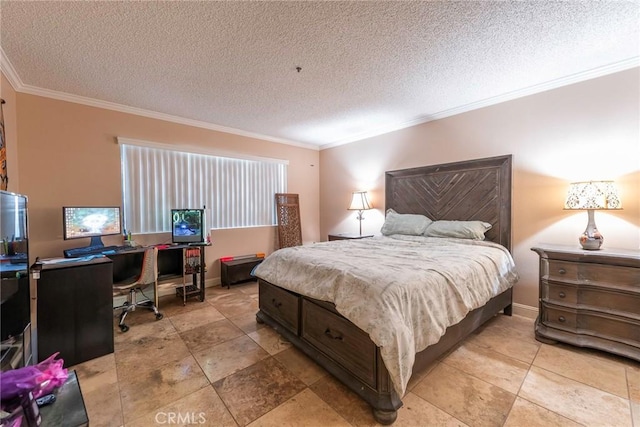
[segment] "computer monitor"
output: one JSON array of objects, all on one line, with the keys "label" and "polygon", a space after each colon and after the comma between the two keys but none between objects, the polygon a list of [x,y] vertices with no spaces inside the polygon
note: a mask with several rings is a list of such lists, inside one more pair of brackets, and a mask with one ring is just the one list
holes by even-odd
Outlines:
[{"label": "computer monitor", "polygon": [[171,223],[172,243],[200,243],[204,242],[204,209],[171,209]]},{"label": "computer monitor", "polygon": [[104,246],[101,237],[104,236],[121,234],[122,231],[120,209],[119,207],[63,207],[63,237],[65,240],[91,237],[90,246]]}]

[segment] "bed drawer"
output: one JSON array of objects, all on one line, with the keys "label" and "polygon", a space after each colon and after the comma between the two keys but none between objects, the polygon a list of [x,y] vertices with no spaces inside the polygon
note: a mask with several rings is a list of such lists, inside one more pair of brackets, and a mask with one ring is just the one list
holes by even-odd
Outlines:
[{"label": "bed drawer", "polygon": [[366,333],[338,314],[332,312],[310,301],[302,299],[302,338],[334,360],[372,387],[376,388],[376,347]]},{"label": "bed drawer", "polygon": [[284,289],[272,285],[260,280],[259,287],[259,309],[276,320],[292,332],[297,335],[299,334],[299,304],[300,298],[296,295]]}]

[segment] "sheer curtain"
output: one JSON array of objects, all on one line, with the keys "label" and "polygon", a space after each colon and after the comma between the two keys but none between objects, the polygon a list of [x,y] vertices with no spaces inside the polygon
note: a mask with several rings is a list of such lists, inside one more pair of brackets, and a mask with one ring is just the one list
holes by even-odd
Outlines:
[{"label": "sheer curtain", "polygon": [[134,143],[119,138],[121,154],[122,185],[125,229],[133,233],[170,232],[170,209],[175,208],[205,208],[205,224],[207,229],[276,225],[274,193],[286,192],[287,180],[287,161],[271,159],[245,159],[225,157],[199,152],[176,151],[175,147],[149,143]]}]

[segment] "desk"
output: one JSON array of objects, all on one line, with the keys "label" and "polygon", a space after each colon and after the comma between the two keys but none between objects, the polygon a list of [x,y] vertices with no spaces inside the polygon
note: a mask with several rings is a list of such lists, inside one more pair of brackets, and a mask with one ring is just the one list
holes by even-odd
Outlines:
[{"label": "desk", "polygon": [[[185,272],[184,263],[185,255],[184,250],[191,248],[200,248],[200,265],[205,266],[205,247],[211,245],[205,243],[196,245],[158,245],[158,281],[160,282],[171,279],[184,278]],[[126,280],[139,275],[141,271],[145,248],[144,246],[130,250],[106,255],[113,263],[113,283]],[[204,287],[205,289],[205,276],[203,271],[200,275],[199,282],[197,277],[197,273],[193,275],[192,285],[188,286],[186,296],[198,295],[201,302],[205,300]],[[158,307],[157,289],[154,290],[156,307]]]},{"label": "desk", "polygon": [[[141,271],[144,254],[146,247],[139,247],[127,251],[105,254],[113,263],[113,281],[114,283],[126,280],[139,275]],[[182,245],[172,245],[158,248],[158,276],[159,281],[174,278],[182,277],[183,273],[183,250],[190,246]]]},{"label": "desk", "polygon": [[114,352],[113,330],[112,287],[112,262],[107,258],[102,257],[84,261],[67,261],[56,263],[46,263],[42,265],[34,296],[37,307],[36,330],[39,362],[56,352],[60,352],[59,357],[64,360],[64,367],[70,366]]}]

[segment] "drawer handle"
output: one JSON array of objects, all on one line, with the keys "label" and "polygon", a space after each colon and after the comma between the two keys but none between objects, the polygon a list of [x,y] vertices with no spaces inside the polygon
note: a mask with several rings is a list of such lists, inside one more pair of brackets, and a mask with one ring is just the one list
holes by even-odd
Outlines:
[{"label": "drawer handle", "polygon": [[327,328],[325,331],[325,335],[332,339],[342,341],[343,339],[342,335],[333,335],[332,330],[331,332],[330,328]]},{"label": "drawer handle", "polygon": [[561,291],[562,292],[558,292],[560,293],[558,294],[560,298],[565,298],[566,296],[566,294],[565,293]]},{"label": "drawer handle", "polygon": [[561,268],[558,270],[559,274],[563,275],[566,274],[566,270],[563,268]]},{"label": "drawer handle", "polygon": [[282,305],[282,303],[277,301],[274,297],[272,300],[272,304],[277,308],[279,309]]},{"label": "drawer handle", "polygon": [[558,317],[559,322],[564,323],[566,320],[567,319],[563,316],[559,316],[559,319]]}]

